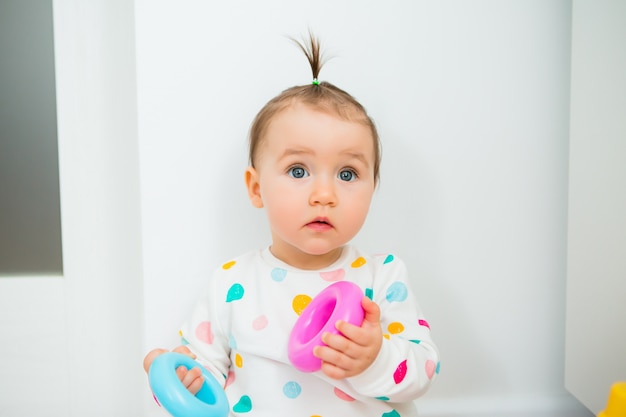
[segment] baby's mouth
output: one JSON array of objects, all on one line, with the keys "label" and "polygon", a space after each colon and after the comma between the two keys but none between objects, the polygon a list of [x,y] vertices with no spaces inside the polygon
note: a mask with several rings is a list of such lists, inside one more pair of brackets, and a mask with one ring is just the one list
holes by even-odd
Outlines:
[{"label": "baby's mouth", "polygon": [[312,228],[320,229],[320,228],[324,229],[331,228],[333,227],[329,220],[326,218],[321,218],[321,217],[315,219],[306,225]]}]

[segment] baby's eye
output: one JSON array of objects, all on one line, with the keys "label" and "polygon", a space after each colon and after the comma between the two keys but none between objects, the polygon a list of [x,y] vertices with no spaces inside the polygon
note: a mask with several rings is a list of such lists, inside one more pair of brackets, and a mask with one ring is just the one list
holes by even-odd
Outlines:
[{"label": "baby's eye", "polygon": [[304,168],[300,166],[293,166],[295,167],[291,167],[288,171],[288,175],[293,178],[297,179],[306,177],[309,175],[305,168]]},{"label": "baby's eye", "polygon": [[357,179],[357,175],[356,172],[350,169],[346,169],[339,172],[338,177],[340,180],[349,182]]}]

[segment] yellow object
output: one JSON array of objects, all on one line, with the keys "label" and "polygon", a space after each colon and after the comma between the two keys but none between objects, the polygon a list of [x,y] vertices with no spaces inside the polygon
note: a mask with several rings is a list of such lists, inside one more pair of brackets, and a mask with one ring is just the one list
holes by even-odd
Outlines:
[{"label": "yellow object", "polygon": [[358,268],[366,264],[366,260],[362,257],[360,257],[358,258],[352,262],[351,266],[354,268]]},{"label": "yellow object", "polygon": [[299,316],[301,315],[305,308],[309,305],[312,300],[313,299],[309,296],[305,294],[300,294],[296,296],[295,296],[293,300],[292,301],[292,307],[294,311]]},{"label": "yellow object", "polygon": [[228,270],[229,269],[236,264],[236,261],[230,261],[222,265],[222,267],[224,270]]},{"label": "yellow object", "polygon": [[626,416],[626,382],[618,382],[612,385],[607,403],[606,409],[598,414],[598,417],[622,417]]},{"label": "yellow object", "polygon": [[404,326],[399,322],[393,322],[389,324],[387,330],[392,334],[398,334],[404,331]]}]

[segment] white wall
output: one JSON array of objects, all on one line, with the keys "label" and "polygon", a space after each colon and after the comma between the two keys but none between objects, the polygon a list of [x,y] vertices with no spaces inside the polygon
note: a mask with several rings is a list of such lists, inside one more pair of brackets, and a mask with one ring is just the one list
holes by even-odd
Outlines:
[{"label": "white wall", "polygon": [[604,409],[612,383],[626,380],[626,119],[626,49],[623,44],[626,37],[626,2],[614,0],[588,2],[576,0],[573,6],[571,114],[570,145],[570,167],[566,349],[566,387],[594,412]]},{"label": "white wall", "polygon": [[[146,330],[145,348],[176,345],[176,332],[208,274],[225,259],[270,242],[264,214],[248,204],[241,175],[246,164],[246,135],[250,122],[262,104],[286,87],[311,82],[306,61],[284,35],[301,35],[311,26],[334,56],[320,76],[354,94],[367,108],[378,124],[384,147],[382,181],[366,226],[356,241],[366,248],[392,250],[404,258],[414,275],[413,283],[442,353],[442,374],[431,392],[419,402],[425,416],[589,415],[563,388],[564,321],[571,3],[567,1],[485,1],[463,2],[396,1],[292,2],[287,0],[222,2],[188,1],[177,2],[138,0],[136,4],[137,65]],[[158,413],[147,399],[150,414]]]},{"label": "white wall", "polygon": [[142,276],[135,73],[133,5],[128,2],[65,0],[55,0],[53,4],[63,251],[63,277],[9,277],[0,279],[0,417],[135,416],[142,414],[145,377],[141,368],[142,353]]},{"label": "white wall", "polygon": [[[144,275],[145,329],[143,349],[177,344],[176,331],[203,281],[222,260],[269,242],[263,213],[249,207],[242,184],[246,134],[251,119],[263,103],[284,88],[311,81],[302,55],[282,36],[303,33],[310,24],[337,57],[323,70],[322,77],[348,90],[366,105],[379,127],[384,144],[382,182],[368,222],[357,242],[367,248],[393,250],[404,258],[415,275],[414,284],[443,354],[442,373],[433,390],[419,402],[423,416],[589,416],[563,389],[563,369],[569,79],[570,2],[566,1],[383,2],[367,1],[266,2],[136,1],[134,13],[129,2],[54,0],[65,278],[0,279],[0,416],[141,415],[136,402],[143,389],[146,415],[160,415],[149,397],[141,370],[138,337],[142,332],[141,279]],[[142,183],[139,191],[137,164],[139,158]],[[133,29],[138,45],[133,50]]]},{"label": "white wall", "polygon": [[125,1],[108,1],[54,0],[54,14],[62,226],[67,324],[67,356],[69,364],[69,416],[132,416],[141,413],[141,385],[146,381],[141,368],[142,304],[142,276],[136,91],[133,4]]}]

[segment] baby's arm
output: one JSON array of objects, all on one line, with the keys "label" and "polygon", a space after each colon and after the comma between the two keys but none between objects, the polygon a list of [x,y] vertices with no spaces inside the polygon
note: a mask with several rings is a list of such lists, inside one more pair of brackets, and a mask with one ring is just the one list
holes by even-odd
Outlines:
[{"label": "baby's arm", "polygon": [[[360,328],[344,323],[338,325],[344,336],[328,337],[333,354],[321,348],[319,353],[334,367],[326,366],[324,372],[329,378],[346,377],[345,381],[358,393],[392,402],[404,402],[413,400],[425,393],[438,372],[439,358],[437,349],[431,338],[429,325],[424,319],[408,283],[406,267],[401,260],[394,258],[377,267],[373,287],[373,297],[375,303],[362,302],[366,313],[366,319]],[[373,352],[378,352],[373,360],[370,356]],[[378,337],[378,344],[373,338]]]},{"label": "baby's arm", "polygon": [[215,298],[225,299],[226,295],[221,293],[224,289],[218,289],[216,283],[221,280],[214,276],[207,289],[197,301],[188,320],[183,325],[179,333],[182,339],[183,347],[188,350],[195,360],[212,374],[220,384],[224,385],[230,368],[230,349],[228,336],[222,329],[221,323],[228,315],[223,311],[218,311],[217,305],[223,306],[227,304],[217,302]]},{"label": "baby's arm", "polygon": [[[199,367],[195,367],[189,370],[185,366],[181,366],[176,369],[176,374],[186,388],[194,395],[200,390],[203,384],[204,380],[202,376],[202,372]],[[145,371],[147,374],[153,361],[160,355],[169,352],[165,349],[154,349],[147,354],[144,359],[143,364]],[[197,358],[186,346],[180,346],[172,350],[176,352],[189,356],[193,359]]]},{"label": "baby's arm", "polygon": [[[197,301],[188,320],[180,331],[183,345],[172,350],[186,355],[198,362],[199,366],[188,370],[184,365],[175,370],[179,378],[189,391],[195,395],[201,388],[204,381],[200,366],[206,367],[219,382],[224,384],[230,363],[228,341],[225,335],[220,331],[220,327],[215,319],[219,314],[215,312],[213,295],[215,294],[215,289],[212,285]],[[169,351],[163,349],[154,349],[144,357],[144,369],[148,372],[150,366],[156,357]]]},{"label": "baby's arm", "polygon": [[365,371],[347,379],[351,386],[361,394],[386,400],[392,402],[401,402],[412,401],[426,393],[438,371],[438,353],[435,346],[429,338],[415,339],[408,340],[391,334],[390,338],[384,338],[378,356]]}]

